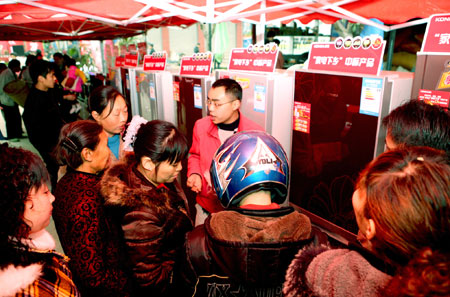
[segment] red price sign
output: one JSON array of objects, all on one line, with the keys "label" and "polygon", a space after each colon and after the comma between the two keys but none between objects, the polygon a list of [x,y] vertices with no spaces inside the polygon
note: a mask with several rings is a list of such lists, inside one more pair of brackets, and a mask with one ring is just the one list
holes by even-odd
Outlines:
[{"label": "red price sign", "polygon": [[213,54],[209,52],[205,53],[197,53],[192,56],[188,57],[183,57],[181,60],[180,75],[188,75],[205,76],[209,76],[211,71],[213,58]]},{"label": "red price sign", "polygon": [[419,92],[418,99],[424,101],[429,104],[433,105],[437,105],[446,108],[450,107],[449,106],[450,92],[440,91],[430,90],[420,89]]},{"label": "red price sign", "polygon": [[115,67],[121,67],[125,66],[125,58],[121,56],[117,56],[115,59]]},{"label": "red price sign", "polygon": [[431,17],[426,30],[424,41],[422,45],[422,52],[439,52],[450,53],[450,14],[442,14],[438,15],[434,15]]},{"label": "red price sign", "polygon": [[374,75],[378,75],[380,70],[385,46],[385,41],[380,37],[372,39],[368,37],[365,38],[357,37],[344,39],[339,38],[333,43],[313,43],[311,49],[309,57],[308,69],[353,73]]},{"label": "red price sign", "polygon": [[165,53],[154,53],[151,55],[145,55],[144,58],[143,67],[144,71],[164,71],[165,69],[167,57]]},{"label": "red price sign", "polygon": [[138,54],[132,54],[130,53],[125,56],[125,66],[130,67],[137,67],[138,65]]},{"label": "red price sign", "polygon": [[272,43],[271,44],[261,45],[251,45],[246,48],[240,48],[232,49],[231,54],[228,70],[232,70],[244,71],[267,72],[273,72],[275,68],[277,59],[278,52],[278,48],[276,44]]},{"label": "red price sign", "polygon": [[305,133],[310,133],[310,125],[311,109],[311,105],[310,103],[298,102],[294,102],[293,128],[295,131],[299,131]]}]

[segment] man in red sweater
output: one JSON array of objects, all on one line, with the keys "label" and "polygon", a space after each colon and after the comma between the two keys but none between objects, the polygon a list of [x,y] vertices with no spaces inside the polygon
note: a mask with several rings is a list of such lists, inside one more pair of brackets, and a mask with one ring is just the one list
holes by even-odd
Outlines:
[{"label": "man in red sweater", "polygon": [[194,125],[192,146],[189,152],[187,180],[187,186],[197,193],[196,202],[196,213],[195,226],[202,224],[208,215],[223,209],[211,185],[209,169],[215,152],[224,141],[235,133],[246,130],[256,130],[263,131],[263,128],[242,115],[239,110],[242,98],[242,88],[235,80],[226,78],[215,81],[208,93],[207,104],[210,115],[197,121]]}]

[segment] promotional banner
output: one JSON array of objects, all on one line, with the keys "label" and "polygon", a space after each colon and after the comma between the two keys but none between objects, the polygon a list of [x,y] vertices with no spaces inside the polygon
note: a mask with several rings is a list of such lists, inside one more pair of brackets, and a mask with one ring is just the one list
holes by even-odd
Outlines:
[{"label": "promotional banner", "polygon": [[274,42],[269,44],[261,45],[251,45],[246,48],[236,48],[231,50],[230,60],[228,70],[246,71],[263,72],[273,72],[275,69],[277,59],[278,51],[278,47]]},{"label": "promotional banner", "polygon": [[446,108],[449,108],[450,92],[440,91],[430,90],[420,89],[419,92],[418,99],[424,101],[429,104],[433,105],[437,105]]},{"label": "promotional banner", "polygon": [[145,55],[144,59],[143,66],[144,71],[164,71],[166,66],[167,56],[168,55],[164,52],[155,52],[151,55]]},{"label": "promotional banner", "polygon": [[117,56],[115,59],[115,67],[121,67],[125,66],[125,58],[121,56]]},{"label": "promotional banner", "polygon": [[379,36],[373,37],[368,36],[366,37],[345,38],[339,37],[334,42],[320,43],[313,43],[310,50],[309,58],[308,69],[316,70],[333,71],[373,75],[379,75],[381,68],[385,46],[386,42]]},{"label": "promotional banner", "polygon": [[450,53],[450,13],[446,14],[442,14],[436,15],[431,16],[430,20],[427,27],[424,40],[422,44],[422,52],[435,53]]},{"label": "promotional banner", "polygon": [[139,55],[137,53],[133,54],[134,53],[129,53],[125,55],[125,66],[130,67],[137,67],[138,65],[138,61]]},{"label": "promotional banner", "polygon": [[203,53],[197,53],[192,56],[188,56],[182,57],[181,62],[180,71],[180,75],[186,75],[205,76],[209,76],[212,68],[213,56],[212,52],[207,52]]}]

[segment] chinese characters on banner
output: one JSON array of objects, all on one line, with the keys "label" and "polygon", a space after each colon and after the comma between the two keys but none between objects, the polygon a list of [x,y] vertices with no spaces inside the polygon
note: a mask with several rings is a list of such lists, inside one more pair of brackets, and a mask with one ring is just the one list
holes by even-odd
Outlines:
[{"label": "chinese characters on banner", "polygon": [[238,48],[232,49],[229,63],[228,70],[249,71],[262,72],[273,72],[275,68],[277,59],[278,51],[278,47],[274,42],[269,44],[261,45],[251,45],[246,48]]},{"label": "chinese characters on banner", "polygon": [[115,67],[121,67],[125,66],[125,58],[121,56],[117,56],[115,59]]},{"label": "chinese characters on banner", "polygon": [[130,67],[137,67],[138,65],[138,53],[129,53],[125,55],[125,66]]},{"label": "chinese characters on banner", "polygon": [[155,52],[151,55],[145,55],[144,59],[143,66],[144,71],[164,71],[165,69],[166,64],[167,56],[165,52]]},{"label": "chinese characters on banner", "polygon": [[180,75],[188,75],[205,76],[209,76],[212,66],[213,59],[213,55],[210,51],[205,53],[197,53],[192,56],[188,56],[182,57],[181,62],[180,71]]},{"label": "chinese characters on banner", "polygon": [[420,89],[419,92],[418,99],[424,101],[429,104],[433,105],[437,105],[444,108],[449,108],[450,92],[440,91],[430,90]]},{"label": "chinese characters on banner", "polygon": [[363,38],[359,37],[353,38],[338,38],[335,42],[319,43],[313,43],[311,49],[309,57],[308,69],[330,71],[335,71],[351,73],[378,75],[380,70],[385,46],[385,41],[380,37],[371,38],[367,37]]},{"label": "chinese characters on banner", "polygon": [[446,53],[450,53],[450,14],[441,14],[437,15],[434,15],[431,17],[426,30],[424,41],[422,45],[422,52]]}]

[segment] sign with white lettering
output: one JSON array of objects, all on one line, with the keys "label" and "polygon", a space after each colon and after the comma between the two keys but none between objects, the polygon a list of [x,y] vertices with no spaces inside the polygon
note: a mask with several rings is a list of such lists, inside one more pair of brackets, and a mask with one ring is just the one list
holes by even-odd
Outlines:
[{"label": "sign with white lettering", "polygon": [[430,20],[427,27],[424,40],[422,44],[422,52],[435,53],[450,53],[450,14],[440,14],[431,16]]},{"label": "sign with white lettering", "polygon": [[418,99],[424,101],[429,104],[433,105],[437,105],[445,108],[449,108],[450,92],[431,90],[420,89],[419,92]]},{"label": "sign with white lettering", "polygon": [[338,38],[335,42],[319,43],[313,43],[310,50],[309,58],[308,69],[330,71],[375,75],[379,75],[381,67],[384,50],[386,43],[380,36],[375,37],[367,37],[363,38],[359,37],[351,38]]},{"label": "sign with white lettering", "polygon": [[115,67],[121,67],[125,66],[125,58],[121,56],[116,56],[115,59]]},{"label": "sign with white lettering", "polygon": [[238,48],[232,49],[230,59],[228,70],[249,71],[262,72],[273,72],[275,69],[277,59],[278,51],[278,47],[274,42],[269,44],[261,45],[251,45],[246,48]]},{"label": "sign with white lettering", "polygon": [[151,55],[145,55],[144,59],[143,66],[144,71],[165,71],[167,56],[165,52],[156,52]]},{"label": "sign with white lettering", "polygon": [[138,55],[137,53],[133,54],[134,53],[127,53],[129,54],[125,55],[125,66],[130,67],[137,67],[138,65]]},{"label": "sign with white lettering", "polygon": [[182,57],[181,62],[180,71],[180,75],[186,75],[205,76],[209,76],[212,68],[213,54],[210,52],[203,53],[197,53],[192,56],[188,56]]}]

